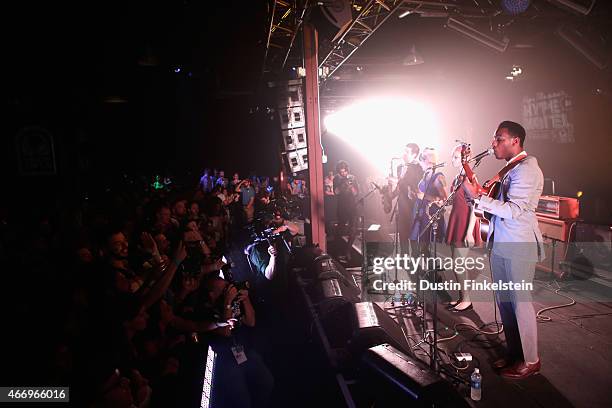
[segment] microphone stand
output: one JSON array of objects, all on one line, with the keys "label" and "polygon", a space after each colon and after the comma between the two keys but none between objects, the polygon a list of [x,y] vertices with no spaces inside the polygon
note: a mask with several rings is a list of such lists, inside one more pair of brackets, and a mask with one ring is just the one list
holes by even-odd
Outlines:
[{"label": "microphone stand", "polygon": [[[394,250],[393,257],[396,258],[400,251],[399,232],[399,226],[398,213],[397,215],[398,209],[399,197],[398,197],[393,207],[389,221],[394,222],[395,226],[394,237]],[[398,276],[398,271],[397,262],[395,262],[395,271],[394,282],[395,284],[399,283]]]},{"label": "microphone stand", "polygon": [[367,255],[367,251],[365,231],[365,199],[369,197],[377,189],[375,186],[362,197],[356,203],[361,206],[360,226],[361,238],[362,262],[362,290],[361,301],[368,301],[369,299],[367,288],[367,286],[369,283],[369,279],[367,271],[368,266]]},{"label": "microphone stand", "polygon": [[[430,227],[433,234],[433,260],[437,259],[437,238],[438,220],[443,216],[446,206],[450,205],[454,198],[454,196],[458,189],[461,188],[461,184],[457,184],[437,211],[430,217],[423,230],[419,235],[419,239],[427,232]],[[437,371],[437,361],[438,357],[437,348],[437,290],[434,290],[432,297],[433,308],[432,315],[432,320],[433,340],[430,344],[431,368],[435,371]],[[432,272],[434,273],[434,285],[438,270],[439,271],[443,271],[443,269],[439,270],[435,268],[435,260],[434,263],[434,268],[427,271],[428,274]],[[425,325],[426,304],[424,301],[423,310],[423,320]],[[462,169],[459,174],[460,176],[464,170]],[[425,300],[425,296],[423,296],[423,300]]]}]

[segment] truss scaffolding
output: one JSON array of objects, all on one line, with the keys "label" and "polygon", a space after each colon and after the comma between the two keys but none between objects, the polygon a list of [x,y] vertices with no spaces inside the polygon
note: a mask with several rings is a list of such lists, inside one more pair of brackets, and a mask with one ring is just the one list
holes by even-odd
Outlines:
[{"label": "truss scaffolding", "polygon": [[321,60],[319,66],[321,78],[323,81],[331,78],[338,68],[351,57],[351,56],[403,3],[403,0],[371,0],[361,1],[357,0],[353,2],[353,14],[357,13],[352,22],[332,45],[331,49]]}]

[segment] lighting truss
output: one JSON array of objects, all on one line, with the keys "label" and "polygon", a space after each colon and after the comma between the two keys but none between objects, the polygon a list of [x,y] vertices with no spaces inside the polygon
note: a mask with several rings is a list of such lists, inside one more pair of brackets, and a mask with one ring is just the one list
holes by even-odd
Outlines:
[{"label": "lighting truss", "polygon": [[271,4],[270,22],[268,32],[264,61],[263,71],[264,73],[281,71],[285,66],[298,33],[302,24],[305,7],[298,7],[299,2],[296,0],[273,0]]},{"label": "lighting truss", "polygon": [[349,59],[354,52],[403,4],[403,0],[371,0],[365,1],[355,0],[353,4],[354,11],[358,11],[358,14],[351,23],[332,45],[331,50],[320,60],[319,69],[323,81],[329,79],[340,66]]}]

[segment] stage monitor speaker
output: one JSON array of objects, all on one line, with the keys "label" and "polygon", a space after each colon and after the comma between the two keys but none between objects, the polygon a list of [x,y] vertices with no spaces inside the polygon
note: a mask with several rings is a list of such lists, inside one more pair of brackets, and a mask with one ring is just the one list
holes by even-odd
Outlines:
[{"label": "stage monitor speaker", "polygon": [[374,406],[400,406],[404,404],[411,407],[462,408],[468,408],[468,404],[450,384],[425,365],[422,361],[407,355],[389,344],[383,344],[369,349],[362,360],[371,377],[367,379],[371,389],[376,390]]},{"label": "stage monitor speaker", "polygon": [[350,348],[355,352],[360,353],[371,347],[386,343],[390,344],[406,353],[410,353],[411,350],[407,340],[400,326],[388,313],[375,303],[371,302],[361,302],[354,304],[356,322],[355,331],[353,337],[350,342]]},{"label": "stage monitor speaker", "polygon": [[336,308],[339,303],[354,303],[359,301],[360,291],[355,277],[347,271],[336,261],[327,254],[321,253],[313,259],[310,262],[302,276],[313,281],[310,288],[311,299],[319,306],[319,312],[323,315],[327,314],[330,309]]}]

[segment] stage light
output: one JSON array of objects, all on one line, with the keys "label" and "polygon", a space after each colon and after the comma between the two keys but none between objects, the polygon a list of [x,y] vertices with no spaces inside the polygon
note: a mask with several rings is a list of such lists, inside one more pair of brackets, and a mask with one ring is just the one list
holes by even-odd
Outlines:
[{"label": "stage light", "polygon": [[496,51],[501,53],[505,51],[509,44],[509,39],[505,38],[501,40],[494,38],[488,34],[483,33],[466,23],[451,17],[447,21],[445,27],[458,32]]},{"label": "stage light", "polygon": [[583,191],[578,191],[576,195],[577,198],[581,198],[583,195]]},{"label": "stage light", "polygon": [[405,11],[398,16],[399,19],[400,17],[400,19],[405,17],[411,14],[412,12],[412,10],[407,10]]},{"label": "stage light", "polygon": [[520,14],[524,12],[529,8],[530,4],[530,0],[502,0],[501,5],[505,12],[511,15],[516,15]]},{"label": "stage light", "polygon": [[201,399],[200,408],[209,408],[211,404],[212,391],[213,385],[213,377],[215,374],[215,370],[216,354],[209,345],[206,359],[204,373],[204,378]]},{"label": "stage light", "polygon": [[407,143],[412,142],[422,145],[437,146],[439,137],[438,122],[432,111],[425,105],[406,98],[381,97],[380,98],[364,100],[330,114],[324,118],[324,123],[328,132],[344,140],[364,156],[364,158],[380,171],[380,175],[386,174],[391,158],[401,153]]},{"label": "stage light", "polygon": [[564,25],[557,29],[557,33],[565,42],[582,55],[591,63],[598,68],[602,70],[608,66],[609,60],[609,55],[605,49],[604,44],[600,41],[587,35],[584,31],[572,26]]},{"label": "stage light", "polygon": [[410,51],[406,57],[404,59],[402,63],[405,66],[410,66],[419,65],[424,63],[424,60],[421,55],[416,49],[415,45],[412,45]]},{"label": "stage light", "polygon": [[505,78],[510,81],[515,81],[521,79],[524,72],[521,66],[517,65],[513,65],[513,66],[509,74]]},{"label": "stage light", "polygon": [[588,15],[592,9],[595,4],[596,0],[582,0],[578,1],[568,0],[547,0],[548,2],[553,4],[560,8],[567,9],[583,15]]}]

